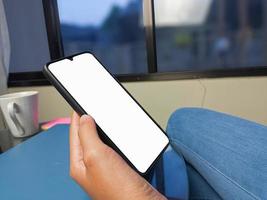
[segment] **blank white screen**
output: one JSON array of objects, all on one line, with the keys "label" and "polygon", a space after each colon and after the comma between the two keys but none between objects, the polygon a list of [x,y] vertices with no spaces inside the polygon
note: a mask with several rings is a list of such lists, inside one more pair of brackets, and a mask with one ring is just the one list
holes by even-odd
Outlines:
[{"label": "blank white screen", "polygon": [[72,61],[65,59],[49,65],[49,70],[67,90],[86,112],[94,118],[96,122],[106,134],[129,160],[141,173],[145,173],[154,161],[166,146],[169,141],[167,137],[162,131],[148,116],[138,105],[103,67],[94,56],[88,53],[75,56]]}]

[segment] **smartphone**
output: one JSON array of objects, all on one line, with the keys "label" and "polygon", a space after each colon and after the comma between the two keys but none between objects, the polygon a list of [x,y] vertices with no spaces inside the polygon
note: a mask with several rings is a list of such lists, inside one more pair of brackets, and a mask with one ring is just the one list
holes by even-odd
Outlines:
[{"label": "smartphone", "polygon": [[160,127],[127,91],[96,58],[94,55],[88,52],[84,53],[73,55],[57,61],[48,63],[44,68],[44,74],[72,107],[79,115],[87,114],[91,115],[94,119],[97,125],[99,134],[104,141],[115,150],[136,170],[141,174],[145,175],[167,147],[170,142],[166,134]]}]

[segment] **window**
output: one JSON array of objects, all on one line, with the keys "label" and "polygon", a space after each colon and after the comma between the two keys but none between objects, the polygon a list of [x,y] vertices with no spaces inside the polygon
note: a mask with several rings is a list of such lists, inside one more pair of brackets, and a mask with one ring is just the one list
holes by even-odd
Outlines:
[{"label": "window", "polygon": [[69,0],[58,0],[58,8],[61,32],[65,56],[85,51],[89,51],[95,54],[101,61],[112,73],[117,74],[147,73],[147,63],[144,26],[142,20],[142,0],[105,0],[99,1],[77,0],[73,1]]},{"label": "window", "polygon": [[262,9],[267,9],[266,0],[204,0],[155,0],[155,11],[156,33],[157,48],[158,68],[159,72],[188,71],[198,71],[228,69],[253,68],[265,67],[267,64],[267,16]]},{"label": "window", "polygon": [[[97,1],[79,0],[74,1],[68,0],[43,0],[43,9],[39,0],[27,0],[28,4],[23,3],[16,7],[14,0],[10,0],[10,5],[6,4],[7,9],[10,20],[9,27],[13,35],[20,36],[11,45],[14,51],[11,56],[18,55],[20,59],[14,59],[9,80],[9,86],[42,85],[49,84],[42,74],[41,69],[46,60],[58,59],[71,54],[86,51],[90,51],[95,54],[108,69],[117,76],[120,81],[159,80],[237,76],[260,76],[267,75],[267,1],[263,0],[135,0],[101,0]],[[22,22],[17,25],[12,17],[15,11]],[[44,18],[40,14],[44,9]],[[47,31],[47,38],[45,34],[45,26]],[[17,30],[22,30],[23,36]],[[13,47],[19,44],[19,48]]]}]

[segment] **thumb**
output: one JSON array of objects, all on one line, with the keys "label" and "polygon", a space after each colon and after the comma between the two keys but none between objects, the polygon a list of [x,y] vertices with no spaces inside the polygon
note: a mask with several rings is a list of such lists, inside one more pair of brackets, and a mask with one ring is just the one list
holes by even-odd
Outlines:
[{"label": "thumb", "polygon": [[84,156],[85,155],[93,151],[95,151],[100,148],[99,147],[103,145],[103,143],[100,139],[97,132],[96,127],[95,121],[94,120],[91,116],[85,115],[84,115],[80,118],[79,133],[79,137],[83,152]]}]

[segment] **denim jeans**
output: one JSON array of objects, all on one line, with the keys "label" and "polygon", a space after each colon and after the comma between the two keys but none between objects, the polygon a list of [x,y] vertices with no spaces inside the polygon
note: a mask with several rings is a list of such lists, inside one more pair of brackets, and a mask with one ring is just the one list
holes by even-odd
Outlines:
[{"label": "denim jeans", "polygon": [[[249,199],[267,199],[267,127],[246,120],[220,113],[204,109],[192,108],[184,108],[173,113],[169,120],[167,130],[171,143],[172,148],[176,151],[176,155],[166,161],[166,157],[171,153],[167,151],[164,156],[164,168],[169,168],[169,170],[164,169],[165,183],[165,195],[168,197],[182,199],[236,199],[244,200]],[[171,163],[176,162],[176,168],[170,168]],[[184,173],[183,166],[186,166],[187,173]],[[170,177],[172,183],[168,184]],[[182,187],[184,192],[180,191]]]}]

